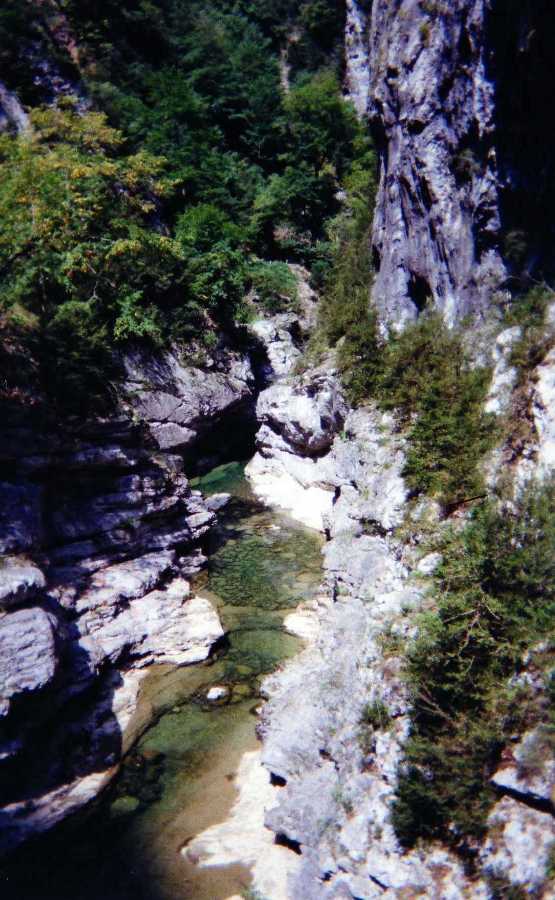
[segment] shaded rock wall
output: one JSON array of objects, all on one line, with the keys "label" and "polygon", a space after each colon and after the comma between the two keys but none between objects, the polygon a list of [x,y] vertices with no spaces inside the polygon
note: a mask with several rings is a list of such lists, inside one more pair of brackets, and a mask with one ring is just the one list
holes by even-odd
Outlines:
[{"label": "shaded rock wall", "polygon": [[[0,435],[0,798],[1,848],[14,846],[30,834],[45,829],[95,796],[115,771],[126,742],[125,731],[134,711],[142,668],[153,662],[188,664],[205,659],[223,632],[217,615],[207,600],[191,596],[188,579],[204,564],[200,541],[217,519],[199,492],[191,489],[183,467],[215,464],[252,440],[255,379],[248,356],[225,349],[200,369],[184,365],[176,350],[157,357],[139,352],[126,356],[127,382],[120,389],[119,410],[106,418],[81,422],[77,418],[60,420],[39,395],[2,403]],[[221,439],[233,419],[235,440]]]},{"label": "shaded rock wall", "polygon": [[[217,615],[207,599],[191,596],[189,579],[205,562],[200,542],[216,520],[216,505],[191,488],[186,475],[251,453],[256,425],[254,409],[259,387],[275,376],[280,364],[298,359],[305,320],[289,314],[255,324],[237,339],[240,350],[223,340],[213,352],[192,364],[177,346],[158,354],[136,349],[121,359],[126,378],[117,388],[117,408],[111,415],[93,420],[61,419],[40,394],[38,382],[2,405],[0,435],[0,851],[17,845],[31,834],[47,829],[95,797],[117,770],[118,763],[133,736],[133,718],[142,674],[150,663],[190,664],[205,659],[223,632]],[[306,298],[306,316],[314,305],[312,294]]]},{"label": "shaded rock wall", "polygon": [[512,275],[545,278],[551,283],[555,274],[553,247],[555,236],[555,225],[552,213],[555,202],[555,159],[553,151],[552,122],[546,110],[550,109],[555,85],[555,65],[551,37],[555,28],[555,7],[547,0],[494,0],[488,20],[486,40],[490,49],[488,73],[495,86],[496,149],[501,183],[500,211],[503,231],[505,259]]},{"label": "shaded rock wall", "polygon": [[258,344],[255,336],[245,336],[248,351],[242,353],[225,346],[206,357],[203,366],[191,365],[177,347],[158,353],[138,349],[128,352],[122,360],[125,376],[122,392],[123,407],[134,418],[144,423],[157,446],[162,450],[175,450],[183,456],[189,472],[204,471],[222,462],[249,456],[253,446],[256,421],[254,414],[255,399],[261,375],[254,371],[251,361],[266,356],[263,346]]}]

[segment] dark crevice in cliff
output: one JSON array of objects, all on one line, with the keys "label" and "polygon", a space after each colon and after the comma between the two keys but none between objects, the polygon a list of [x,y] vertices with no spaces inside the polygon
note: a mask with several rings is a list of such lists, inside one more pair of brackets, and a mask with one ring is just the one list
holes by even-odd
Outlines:
[{"label": "dark crevice in cliff", "polygon": [[270,782],[272,786],[276,786],[283,787],[288,783],[285,778],[271,771],[270,776]]},{"label": "dark crevice in cliff", "polygon": [[424,311],[432,294],[431,288],[426,278],[414,273],[410,273],[407,287],[409,296],[416,308],[419,314]]},{"label": "dark crevice in cliff", "polygon": [[555,817],[555,805],[551,800],[547,799],[504,786],[496,785],[496,789],[501,796],[507,796],[527,806],[532,809]]},{"label": "dark crevice in cliff", "polygon": [[218,465],[239,459],[244,460],[248,459],[254,454],[257,425],[255,410],[255,397],[229,410],[216,421],[212,422],[209,428],[200,433],[193,446],[183,452],[185,471],[190,476],[203,474]]},{"label": "dark crevice in cliff", "polygon": [[555,58],[552,51],[552,37],[555,30],[555,8],[549,0],[496,0],[489,16],[487,40],[490,50],[490,77],[494,80],[496,95],[496,140],[499,168],[502,181],[501,212],[505,259],[513,275],[518,277],[553,280],[555,273],[553,246],[555,242],[555,221],[553,215],[555,203],[555,160],[553,152],[552,123],[550,112],[555,85]]},{"label": "dark crevice in cliff", "polygon": [[287,835],[282,832],[280,832],[275,835],[274,843],[278,845],[286,848],[290,850],[297,855],[302,855],[302,851],[301,844],[297,841],[288,837]]}]

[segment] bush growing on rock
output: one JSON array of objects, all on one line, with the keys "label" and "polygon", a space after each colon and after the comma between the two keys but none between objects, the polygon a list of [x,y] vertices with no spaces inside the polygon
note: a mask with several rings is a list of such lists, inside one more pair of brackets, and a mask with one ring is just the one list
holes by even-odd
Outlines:
[{"label": "bush growing on rock", "polygon": [[[423,315],[418,322],[384,342],[379,339],[376,318],[369,306],[366,286],[361,276],[356,288],[351,280],[350,304],[337,304],[336,310],[327,316],[328,334],[332,339],[343,333],[343,339],[338,349],[339,363],[348,397],[355,406],[373,398],[382,409],[393,412],[400,428],[406,431],[408,447],[404,475],[410,488],[416,493],[426,493],[439,498],[447,508],[484,492],[479,465],[485,453],[493,444],[496,434],[494,415],[484,413],[483,407],[491,375],[489,369],[471,366],[466,360],[460,336],[447,328],[438,314]],[[352,280],[354,270],[349,269]]]},{"label": "bush growing on rock", "polygon": [[408,653],[407,676],[413,700],[412,732],[405,749],[405,761],[400,771],[393,821],[400,841],[409,847],[419,838],[440,838],[464,850],[483,834],[486,817],[495,796],[488,780],[496,767],[500,753],[509,736],[554,715],[548,703],[534,695],[515,677],[521,670],[524,653],[546,639],[544,650],[535,652],[535,664],[549,687],[550,650],[555,618],[555,525],[552,514],[555,497],[555,481],[527,491],[518,510],[501,509],[488,502],[475,512],[465,530],[450,533],[442,550],[444,559],[436,574],[435,609],[421,616],[418,636]]},{"label": "bush growing on rock", "polygon": [[448,330],[439,315],[428,315],[390,340],[384,348],[382,368],[376,387],[378,401],[383,408],[395,412],[400,424],[407,428],[408,440],[407,460],[404,472],[408,484],[413,490],[439,497],[447,507],[484,492],[479,464],[485,453],[492,446],[495,436],[494,417],[482,411],[491,376],[489,369],[470,366],[465,356],[460,337]]},{"label": "bush growing on rock", "polygon": [[294,310],[296,306],[297,296],[297,279],[293,271],[284,263],[276,261],[272,262],[259,261],[252,264],[249,270],[250,282],[258,301],[268,313],[276,313]]}]

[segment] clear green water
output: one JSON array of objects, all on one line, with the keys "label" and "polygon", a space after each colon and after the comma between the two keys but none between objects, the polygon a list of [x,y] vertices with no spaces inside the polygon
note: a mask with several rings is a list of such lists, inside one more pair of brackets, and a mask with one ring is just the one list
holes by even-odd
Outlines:
[{"label": "clear green water", "polygon": [[[0,896],[5,900],[173,900],[221,900],[248,889],[249,873],[237,867],[201,869],[188,863],[180,851],[197,833],[226,817],[235,797],[233,781],[242,753],[256,746],[255,726],[261,678],[299,650],[299,641],[284,632],[281,623],[288,610],[314,595],[321,575],[320,536],[261,506],[251,497],[240,463],[225,464],[194,483],[206,494],[226,491],[234,497],[220,515],[221,525],[210,539],[208,569],[197,578],[195,590],[215,602],[228,637],[214,657],[200,665],[180,668],[153,666],[142,685],[139,716],[152,722],[128,755],[118,777],[92,814],[65,824],[62,829],[23,852],[0,872]],[[206,702],[206,691],[213,685],[225,685],[229,696],[221,707]]]}]

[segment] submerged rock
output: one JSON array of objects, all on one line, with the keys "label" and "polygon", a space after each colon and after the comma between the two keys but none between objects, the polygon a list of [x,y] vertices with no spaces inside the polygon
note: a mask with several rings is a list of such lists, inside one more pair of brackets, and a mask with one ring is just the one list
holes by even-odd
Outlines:
[{"label": "submerged rock", "polygon": [[222,685],[217,685],[210,687],[206,694],[206,700],[209,702],[219,702],[224,701],[228,699],[230,695],[230,691],[229,687]]}]

